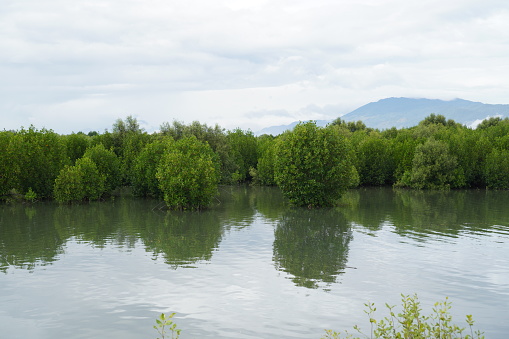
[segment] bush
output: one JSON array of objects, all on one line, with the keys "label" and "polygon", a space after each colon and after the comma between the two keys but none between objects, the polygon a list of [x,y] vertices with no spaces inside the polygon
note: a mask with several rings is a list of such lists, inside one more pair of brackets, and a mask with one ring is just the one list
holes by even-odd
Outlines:
[{"label": "bush", "polygon": [[66,148],[61,136],[50,130],[43,129],[39,130],[32,126],[28,130],[22,129],[14,134],[10,137],[8,149],[5,153],[11,168],[7,173],[10,183],[8,189],[13,188],[24,195],[30,188],[36,193],[38,197],[45,198],[51,197],[55,180],[62,168],[69,163],[69,158],[67,157]]},{"label": "bush", "polygon": [[97,200],[103,195],[105,186],[105,176],[100,174],[94,162],[88,158],[81,158],[76,161],[76,165],[72,166],[67,166],[63,168],[58,176],[55,180],[54,191],[54,196],[55,200],[61,203],[78,202],[85,200]]},{"label": "bush", "polygon": [[230,154],[235,165],[235,171],[232,175],[232,182],[239,182],[248,181],[252,180],[250,170],[252,168],[256,168],[258,159],[257,150],[257,141],[252,132],[250,131],[243,131],[239,128],[228,132],[227,137],[228,143],[230,147]]},{"label": "bush", "polygon": [[414,154],[411,171],[405,173],[400,181],[395,185],[400,186],[408,186],[419,189],[446,189],[465,186],[465,179],[462,170],[458,165],[457,158],[450,153],[448,143],[430,138],[423,144],[417,146]]},{"label": "bush", "polygon": [[499,150],[495,149],[486,157],[485,168],[484,172],[486,185],[488,188],[495,189],[509,189],[509,150]]},{"label": "bush", "polygon": [[275,142],[273,137],[268,135],[265,135],[258,137],[257,141],[258,151],[258,160],[256,169],[253,168],[250,170],[253,181],[254,184],[265,185],[275,185],[274,176],[274,148]]},{"label": "bush", "polygon": [[100,199],[105,192],[106,182],[106,176],[103,174],[101,174],[95,162],[94,162],[89,158],[82,158],[77,160],[75,166],[79,168],[81,173],[81,178],[84,190],[85,199],[92,200],[96,200]]},{"label": "bush", "polygon": [[66,153],[73,165],[77,159],[81,158],[87,149],[90,145],[90,137],[82,133],[77,134],[73,133],[69,135],[62,136],[66,147]]},{"label": "bush", "polygon": [[8,195],[9,190],[19,187],[18,179],[20,170],[19,165],[16,160],[17,156],[12,150],[10,146],[10,142],[14,135],[14,133],[5,131],[0,131],[0,149],[2,150],[0,153],[0,198]]},{"label": "bush", "polygon": [[166,151],[159,164],[156,175],[159,182],[159,186],[164,195],[164,200],[169,208],[182,210],[191,209],[200,209],[210,204],[211,200],[217,192],[217,187],[219,179],[219,168],[216,155],[208,145],[199,141],[193,136],[178,140],[175,144],[174,147]]},{"label": "bush", "polygon": [[82,178],[82,173],[80,168],[76,166],[65,166],[60,172],[58,176],[55,180],[54,192],[54,196],[55,200],[61,203],[68,202],[83,201],[85,196],[83,183]]},{"label": "bush", "polygon": [[286,132],[277,140],[275,148],[275,158],[274,166],[275,180],[285,196],[294,204],[300,206],[317,207],[334,205],[348,187],[358,184],[358,175],[353,163],[353,154],[349,143],[334,127],[324,128],[317,127],[313,121],[297,125],[293,131]]},{"label": "bush", "polygon": [[156,176],[160,160],[165,152],[173,147],[174,143],[172,137],[166,137],[166,140],[159,140],[149,144],[139,153],[134,162],[132,173],[132,177],[133,193],[138,196],[145,196],[162,197],[163,195],[159,186],[159,182]]},{"label": "bush", "polygon": [[121,164],[120,160],[116,154],[111,150],[106,149],[102,144],[98,144],[93,147],[87,149],[83,157],[86,158],[90,158],[94,162],[98,169],[99,173],[105,177],[105,186],[104,188],[105,192],[109,192],[113,190],[118,187],[121,183]]},{"label": "bush", "polygon": [[[402,305],[403,309],[401,313],[396,314],[394,310],[395,306],[386,305],[390,315],[381,320],[377,320],[372,316],[376,310],[375,306],[372,302],[366,304],[371,330],[369,336],[363,333],[357,325],[353,328],[365,337],[372,338],[396,339],[397,338],[418,338],[429,339],[434,338],[438,339],[461,338],[467,339],[476,338],[480,339],[484,337],[480,331],[473,331],[472,327],[474,323],[471,315],[466,315],[466,321],[469,327],[470,334],[463,334],[465,329],[458,326],[452,323],[452,317],[449,312],[451,308],[451,304],[447,298],[442,302],[438,302],[434,304],[433,312],[430,316],[425,316],[421,314],[420,302],[417,295],[409,296],[402,295]],[[342,337],[341,333],[330,330],[325,330],[326,334],[322,339],[338,339]],[[361,337],[355,337],[347,331],[345,331],[345,338],[358,339]]]},{"label": "bush", "polygon": [[359,173],[360,185],[380,186],[391,183],[395,169],[393,157],[390,148],[391,144],[389,140],[378,137],[377,136],[373,137],[370,136],[361,141],[357,148],[357,169]]}]

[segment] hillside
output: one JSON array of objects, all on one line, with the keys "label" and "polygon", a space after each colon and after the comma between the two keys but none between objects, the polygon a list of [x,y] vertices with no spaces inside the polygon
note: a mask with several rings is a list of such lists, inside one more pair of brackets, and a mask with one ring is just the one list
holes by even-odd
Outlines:
[{"label": "hillside", "polygon": [[509,105],[500,105],[487,104],[459,99],[448,101],[432,99],[392,98],[388,98],[367,104],[343,116],[342,119],[349,121],[353,121],[362,120],[367,126],[380,129],[409,127],[416,125],[427,116],[433,113],[443,115],[447,118],[468,126],[474,125],[479,121],[491,116],[495,116],[499,115],[505,117],[509,116]]},{"label": "hillside", "polygon": [[[354,121],[361,120],[369,127],[380,129],[387,129],[393,127],[401,128],[415,126],[427,116],[433,113],[443,115],[448,119],[452,119],[459,123],[469,126],[475,127],[479,122],[486,118],[496,116],[509,117],[509,104],[487,104],[460,99],[448,101],[433,99],[393,98],[386,98],[376,102],[372,102],[358,108],[351,112],[340,117],[347,121]],[[294,127],[299,122],[297,122],[287,125],[267,127],[255,134],[258,135],[266,133],[276,135]],[[331,121],[321,120],[316,124],[324,126]]]}]

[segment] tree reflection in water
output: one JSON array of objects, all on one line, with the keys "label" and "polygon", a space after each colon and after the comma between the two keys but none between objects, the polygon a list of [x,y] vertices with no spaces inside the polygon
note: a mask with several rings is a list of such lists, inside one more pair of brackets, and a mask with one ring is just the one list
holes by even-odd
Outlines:
[{"label": "tree reflection in water", "polygon": [[336,282],[337,276],[343,273],[347,263],[348,247],[349,243],[352,239],[352,232],[349,224],[342,213],[336,209],[319,209],[313,210],[296,208],[286,211],[278,221],[275,231],[275,238],[273,246],[273,259],[277,269],[293,275],[292,280],[296,285],[311,288],[319,288],[322,282],[328,285]]}]

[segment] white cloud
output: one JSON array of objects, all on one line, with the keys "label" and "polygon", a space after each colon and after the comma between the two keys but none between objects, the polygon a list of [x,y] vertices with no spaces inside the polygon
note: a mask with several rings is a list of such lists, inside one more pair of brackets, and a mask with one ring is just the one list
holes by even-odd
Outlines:
[{"label": "white cloud", "polygon": [[[405,96],[440,98],[461,98],[490,103],[506,103],[509,89],[509,2],[498,0],[405,1],[401,0],[222,0],[216,1],[194,0],[111,0],[67,1],[3,0],[0,6],[0,127],[9,129],[36,123],[63,133],[80,130],[109,128],[116,118],[132,114],[155,128],[161,123],[172,119],[218,123],[227,128],[238,127],[256,129],[305,116],[323,117],[335,114],[323,107],[336,107],[338,116],[363,104],[386,97]],[[252,118],[252,112],[285,112],[286,118],[279,114],[266,114]],[[308,107],[323,108],[314,111]]]},{"label": "white cloud", "polygon": [[478,125],[484,121],[485,120],[487,120],[491,118],[503,118],[503,116],[502,115],[498,115],[490,116],[488,115],[487,117],[483,119],[479,119],[475,120],[469,124],[467,124],[467,127],[474,129],[478,127]]}]

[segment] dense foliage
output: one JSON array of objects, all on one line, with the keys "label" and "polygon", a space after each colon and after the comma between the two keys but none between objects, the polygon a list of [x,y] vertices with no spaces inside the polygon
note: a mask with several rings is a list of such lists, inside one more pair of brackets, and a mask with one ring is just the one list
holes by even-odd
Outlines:
[{"label": "dense foliage", "polygon": [[274,169],[276,182],[286,197],[294,204],[301,206],[316,207],[329,206],[333,205],[349,187],[354,186],[358,178],[356,170],[353,164],[353,153],[349,142],[332,127],[326,128],[317,127],[313,122],[297,124],[294,130],[283,134],[276,144]]},{"label": "dense foliage", "polygon": [[401,312],[396,313],[395,307],[385,303],[390,315],[382,319],[377,319],[373,317],[376,310],[374,303],[366,303],[367,311],[364,312],[368,314],[370,331],[369,335],[363,332],[359,326],[354,326],[354,328],[361,336],[355,336],[347,331],[343,333],[330,330],[325,330],[326,334],[322,339],[333,339],[348,338],[352,339],[369,338],[395,339],[402,338],[451,339],[455,338],[472,339],[484,339],[483,331],[473,330],[474,321],[472,315],[466,315],[466,324],[469,326],[468,331],[463,327],[459,326],[452,321],[451,308],[451,302],[447,300],[435,303],[432,312],[429,316],[423,315],[420,301],[416,295],[402,295],[401,304],[402,308]]},{"label": "dense foliage", "polygon": [[101,143],[87,149],[83,156],[84,158],[88,158],[92,160],[95,164],[100,174],[105,177],[105,191],[109,192],[120,186],[121,182],[121,162],[117,155],[111,150],[107,150]]},{"label": "dense foliage", "polygon": [[79,202],[85,200],[98,200],[105,192],[106,175],[101,174],[97,166],[90,158],[85,157],[77,160],[75,166],[67,166],[62,169],[55,181],[54,190],[54,194],[55,200],[62,203],[75,202]]},{"label": "dense foliage", "polygon": [[219,180],[218,166],[216,157],[209,145],[199,141],[196,137],[192,136],[177,140],[173,146],[167,149],[161,159],[157,168],[156,176],[159,182],[159,186],[164,195],[164,200],[169,208],[182,210],[193,209],[200,209],[208,205],[216,193]]},{"label": "dense foliage", "polygon": [[156,175],[160,160],[161,160],[166,150],[170,150],[173,145],[173,138],[162,138],[146,145],[143,150],[139,153],[134,162],[134,166],[132,170],[132,179],[133,193],[138,196],[150,196],[158,198],[164,197],[160,188],[158,179]]},{"label": "dense foliage", "polygon": [[257,155],[257,143],[256,139],[251,131],[245,132],[238,128],[233,131],[228,132],[227,139],[230,146],[230,151],[234,165],[235,172],[233,173],[231,178],[233,182],[242,182],[252,179],[250,169],[256,168],[258,158]]},{"label": "dense foliage", "polygon": [[50,130],[43,129],[39,130],[32,126],[28,129],[23,128],[19,131],[15,132],[4,132],[0,139],[3,147],[1,159],[2,163],[0,167],[6,172],[2,172],[1,187],[2,191],[1,194],[6,194],[11,190],[24,194],[31,189],[36,193],[38,197],[45,198],[52,196],[54,181],[62,168],[69,163],[65,145],[61,137],[57,134]]},{"label": "dense foliage", "polygon": [[[433,189],[444,190],[458,188],[509,189],[509,119],[491,118],[481,122],[476,129],[465,127],[440,115],[431,114],[414,127],[398,129],[377,130],[367,127],[362,121],[348,122],[338,118],[325,128],[319,128],[312,122],[301,123],[293,130],[278,136],[264,135],[256,137],[252,132],[239,129],[227,131],[217,125],[211,127],[196,121],[188,125],[177,121],[162,124],[159,132],[150,134],[143,130],[136,119],[130,116],[124,120],[118,119],[113,125],[112,131],[59,135],[51,130],[43,129],[39,130],[32,126],[15,131],[0,131],[0,198],[5,199],[29,197],[29,200],[51,198],[58,192],[58,201],[78,201],[96,199],[96,194],[69,191],[69,196],[62,195],[64,183],[70,187],[80,187],[94,171],[85,171],[84,157],[93,162],[104,181],[101,197],[122,186],[132,187],[135,195],[163,198],[165,194],[157,174],[163,159],[168,167],[168,157],[193,138],[203,146],[197,155],[187,154],[180,148],[180,157],[203,159],[210,157],[214,163],[213,182],[224,184],[249,183],[256,185],[278,185],[293,204],[313,207],[332,205],[346,188],[352,186],[393,186],[417,189]],[[183,176],[196,170],[186,162],[180,171],[172,172],[183,180]]]},{"label": "dense foliage", "polygon": [[424,188],[439,189],[453,187],[460,187],[464,186],[464,178],[462,173],[458,167],[457,157],[451,154],[447,143],[430,138],[422,144],[419,144],[415,149],[411,170],[405,172],[399,184],[416,188]]}]

